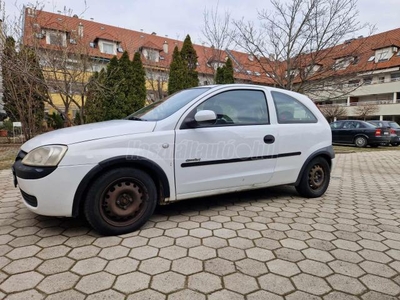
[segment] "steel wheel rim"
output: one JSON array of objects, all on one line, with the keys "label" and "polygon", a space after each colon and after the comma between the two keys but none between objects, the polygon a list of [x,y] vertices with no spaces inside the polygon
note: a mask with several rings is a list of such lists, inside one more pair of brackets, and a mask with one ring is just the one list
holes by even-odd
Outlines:
[{"label": "steel wheel rim", "polygon": [[357,138],[356,140],[356,144],[359,146],[364,146],[365,144],[365,140],[362,138]]},{"label": "steel wheel rim", "polygon": [[114,181],[105,188],[101,196],[100,211],[101,215],[106,222],[113,226],[120,227],[128,226],[134,224],[143,214],[147,205],[148,194],[147,190],[143,184],[134,178],[122,178]]},{"label": "steel wheel rim", "polygon": [[318,164],[315,164],[311,169],[309,173],[308,179],[310,188],[314,190],[316,190],[322,187],[325,181],[325,172],[322,166]]}]

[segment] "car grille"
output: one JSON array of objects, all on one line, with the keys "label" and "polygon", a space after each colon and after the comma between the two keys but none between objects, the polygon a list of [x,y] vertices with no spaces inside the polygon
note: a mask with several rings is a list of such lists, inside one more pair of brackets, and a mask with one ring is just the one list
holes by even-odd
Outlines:
[{"label": "car grille", "polygon": [[37,207],[38,203],[37,202],[37,198],[35,196],[27,194],[27,193],[22,190],[20,190],[23,198],[27,204],[28,204],[33,207]]}]

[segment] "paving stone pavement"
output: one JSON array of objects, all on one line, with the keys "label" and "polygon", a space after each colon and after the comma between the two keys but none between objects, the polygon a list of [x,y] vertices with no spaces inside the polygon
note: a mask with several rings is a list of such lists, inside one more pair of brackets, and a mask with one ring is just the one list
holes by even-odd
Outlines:
[{"label": "paving stone pavement", "polygon": [[400,298],[400,151],[338,154],[330,188],[322,198],[306,199],[299,197],[293,188],[288,186],[189,201],[158,208],[156,213],[140,231],[121,236],[101,237],[82,220],[38,216],[25,209],[18,191],[12,186],[11,171],[0,171],[0,299],[191,299],[230,299],[296,299],[349,299],[380,300]]}]

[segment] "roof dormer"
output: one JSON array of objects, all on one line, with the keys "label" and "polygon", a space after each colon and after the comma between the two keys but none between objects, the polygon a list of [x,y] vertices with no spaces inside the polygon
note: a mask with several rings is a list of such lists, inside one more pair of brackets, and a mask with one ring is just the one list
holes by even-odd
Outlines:
[{"label": "roof dormer", "polygon": [[[384,61],[388,61],[394,54],[398,52],[398,47],[394,45],[390,45],[383,48],[374,49],[375,51],[374,59],[376,63]],[[372,59],[371,60],[372,62]]]}]

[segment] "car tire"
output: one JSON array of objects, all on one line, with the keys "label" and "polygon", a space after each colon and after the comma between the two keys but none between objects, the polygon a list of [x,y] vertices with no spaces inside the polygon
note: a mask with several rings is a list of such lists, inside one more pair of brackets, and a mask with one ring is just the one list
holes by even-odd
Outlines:
[{"label": "car tire", "polygon": [[87,194],[84,205],[84,213],[87,220],[92,227],[98,232],[103,235],[117,235],[131,232],[140,228],[149,218],[154,212],[157,202],[157,191],[155,183],[149,175],[143,171],[131,168],[118,168],[109,171],[99,176],[90,187]]},{"label": "car tire", "polygon": [[399,143],[391,143],[392,146],[399,146]]},{"label": "car tire", "polygon": [[326,191],[329,185],[330,179],[330,167],[328,163],[323,157],[317,157],[308,163],[301,176],[300,183],[296,187],[297,192],[302,196],[308,198],[314,198],[322,196]]},{"label": "car tire", "polygon": [[367,139],[365,137],[359,136],[360,137],[356,137],[354,142],[356,147],[362,148],[367,146]]}]

